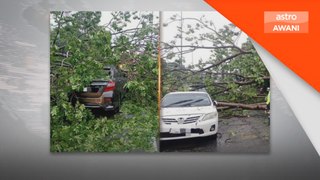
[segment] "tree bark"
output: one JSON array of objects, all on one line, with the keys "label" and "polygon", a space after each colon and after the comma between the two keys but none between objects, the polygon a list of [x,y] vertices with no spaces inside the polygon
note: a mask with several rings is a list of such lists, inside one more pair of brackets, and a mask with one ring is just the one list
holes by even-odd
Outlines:
[{"label": "tree bark", "polygon": [[239,108],[253,110],[266,110],[267,108],[266,104],[264,103],[248,104],[237,103],[223,102],[218,102],[217,104],[218,108],[221,107],[230,107]]}]

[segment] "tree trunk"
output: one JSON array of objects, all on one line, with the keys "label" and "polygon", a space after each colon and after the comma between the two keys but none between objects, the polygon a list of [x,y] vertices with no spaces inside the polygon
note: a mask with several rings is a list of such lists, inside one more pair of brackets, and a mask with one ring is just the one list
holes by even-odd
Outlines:
[{"label": "tree trunk", "polygon": [[253,110],[266,110],[267,108],[266,104],[264,103],[248,104],[237,103],[223,102],[219,102],[217,103],[218,109],[223,109],[223,107],[230,107],[246,109]]}]

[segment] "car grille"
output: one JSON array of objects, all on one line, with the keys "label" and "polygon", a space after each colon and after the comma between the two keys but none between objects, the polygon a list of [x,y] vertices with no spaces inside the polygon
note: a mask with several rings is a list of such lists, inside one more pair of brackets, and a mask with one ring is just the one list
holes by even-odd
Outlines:
[{"label": "car grille", "polygon": [[176,118],[162,118],[162,121],[166,124],[176,123],[181,124],[187,124],[194,123],[201,117],[199,116],[192,116],[190,117],[189,117],[183,120],[183,122],[177,121],[179,120],[176,120],[180,118],[174,119]]},{"label": "car grille", "polygon": [[178,121],[176,119],[172,118],[162,118],[162,120],[165,124],[178,123]]},{"label": "car grille", "polygon": [[191,116],[193,117],[189,117],[185,119],[183,124],[187,124],[196,122],[200,117],[201,116]]}]

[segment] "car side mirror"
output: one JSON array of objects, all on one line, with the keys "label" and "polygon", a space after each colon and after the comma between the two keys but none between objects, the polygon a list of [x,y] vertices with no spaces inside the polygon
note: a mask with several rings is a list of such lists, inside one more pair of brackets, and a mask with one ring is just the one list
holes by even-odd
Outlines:
[{"label": "car side mirror", "polygon": [[214,100],[213,103],[216,107],[218,104],[218,102]]}]

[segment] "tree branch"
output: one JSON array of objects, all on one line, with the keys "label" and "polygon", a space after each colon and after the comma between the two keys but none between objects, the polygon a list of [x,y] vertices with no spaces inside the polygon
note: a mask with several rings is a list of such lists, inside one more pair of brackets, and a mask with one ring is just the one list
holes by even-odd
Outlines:
[{"label": "tree branch", "polygon": [[238,103],[226,102],[218,102],[217,105],[219,107],[230,107],[246,109],[253,110],[267,110],[267,105],[264,103],[247,104]]},{"label": "tree branch", "polygon": [[61,22],[60,22],[64,12],[62,11],[60,14],[59,20],[58,23],[57,32],[53,41],[52,42],[51,46],[55,45],[57,38],[60,32]]}]

